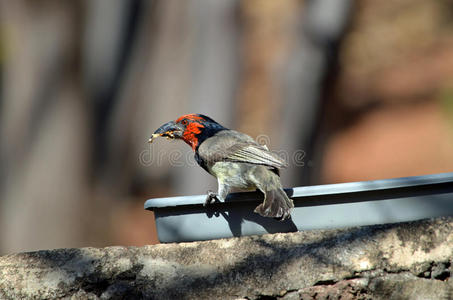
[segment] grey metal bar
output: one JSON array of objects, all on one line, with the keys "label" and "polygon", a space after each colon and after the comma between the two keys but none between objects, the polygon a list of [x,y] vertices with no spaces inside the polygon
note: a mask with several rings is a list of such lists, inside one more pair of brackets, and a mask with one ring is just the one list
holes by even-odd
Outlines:
[{"label": "grey metal bar", "polygon": [[[332,196],[330,201],[326,201],[324,204],[346,203],[338,198],[336,201],[334,195],[341,196],[348,195],[348,202],[368,201],[362,196],[373,194],[378,198],[382,196],[382,200],[388,199],[388,193],[395,193],[399,195],[403,192],[405,196],[418,195],[422,189],[432,189],[427,193],[438,193],[445,189],[453,189],[453,172],[438,174],[368,181],[310,186],[302,187],[297,187],[285,190],[292,199],[297,199],[306,200],[310,198],[325,196]],[[203,205],[207,195],[195,195],[191,196],[185,196],[149,199],[145,203],[144,208],[148,210],[153,210],[157,208],[172,207],[184,205]],[[258,192],[247,192],[245,193],[233,193],[228,196],[227,201],[262,201],[262,194]],[[322,205],[322,202],[312,205]]]},{"label": "grey metal bar", "polygon": [[205,195],[151,199],[145,202],[145,209],[154,210],[159,238],[162,242],[172,242],[201,240],[235,236],[325,228],[365,225],[407,221],[440,216],[453,215],[453,173],[440,174],[369,181],[301,187],[286,190],[296,204],[292,214],[292,219],[284,222],[262,217],[253,212],[254,207],[262,200],[262,194],[258,192],[230,194],[224,202],[215,203],[207,208],[203,207]]}]

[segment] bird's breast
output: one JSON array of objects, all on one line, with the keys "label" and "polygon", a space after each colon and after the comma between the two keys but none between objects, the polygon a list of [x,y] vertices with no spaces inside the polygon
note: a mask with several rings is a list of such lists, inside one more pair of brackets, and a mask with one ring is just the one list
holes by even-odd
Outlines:
[{"label": "bird's breast", "polygon": [[248,178],[249,168],[251,167],[247,164],[230,162],[217,162],[209,167],[209,172],[218,179],[218,181],[233,187],[241,188],[245,189],[249,188],[253,185]]}]

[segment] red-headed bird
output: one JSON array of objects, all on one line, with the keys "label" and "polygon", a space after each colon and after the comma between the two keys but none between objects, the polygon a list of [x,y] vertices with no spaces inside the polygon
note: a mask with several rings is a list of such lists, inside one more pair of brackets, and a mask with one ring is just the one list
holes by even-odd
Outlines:
[{"label": "red-headed bird", "polygon": [[215,198],[223,202],[231,189],[246,191],[259,189],[264,195],[264,201],[253,210],[264,217],[271,217],[283,220],[290,217],[291,210],[294,206],[293,202],[287,195],[282,188],[279,175],[279,169],[287,166],[286,162],[263,146],[259,144],[250,136],[224,127],[205,115],[199,114],[189,114],[164,124],[156,130],[149,140],[151,143],[155,137],[161,136],[173,139],[181,139],[193,148],[195,159],[199,165],[218,180],[218,194],[209,191],[205,204],[210,204]]}]

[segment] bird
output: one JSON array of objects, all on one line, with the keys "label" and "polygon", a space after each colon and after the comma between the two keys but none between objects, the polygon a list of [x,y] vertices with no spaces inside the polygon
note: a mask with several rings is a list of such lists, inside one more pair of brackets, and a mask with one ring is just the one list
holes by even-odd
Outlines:
[{"label": "bird", "polygon": [[196,162],[205,170],[216,178],[218,182],[218,192],[208,191],[204,205],[206,206],[217,200],[223,202],[231,191],[245,191],[260,190],[264,195],[264,201],[253,210],[262,216],[283,220],[291,218],[291,212],[294,207],[293,200],[289,198],[283,189],[280,179],[279,169],[287,167],[287,163],[275,153],[269,151],[267,147],[259,144],[249,135],[224,127],[206,115],[197,113],[184,115],[159,127],[150,137],[149,144],[157,137],[166,137],[170,139],[182,140],[192,148]]}]

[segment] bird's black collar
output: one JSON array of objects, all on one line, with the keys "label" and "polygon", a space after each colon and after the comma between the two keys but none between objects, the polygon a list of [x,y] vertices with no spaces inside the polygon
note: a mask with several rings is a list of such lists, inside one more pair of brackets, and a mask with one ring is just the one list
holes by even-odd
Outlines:
[{"label": "bird's black collar", "polygon": [[204,126],[199,134],[196,135],[197,139],[198,139],[198,143],[194,151],[198,151],[199,146],[208,138],[213,136],[219,132],[224,130],[228,130],[228,129],[217,123],[213,122],[210,122],[203,124]]}]

